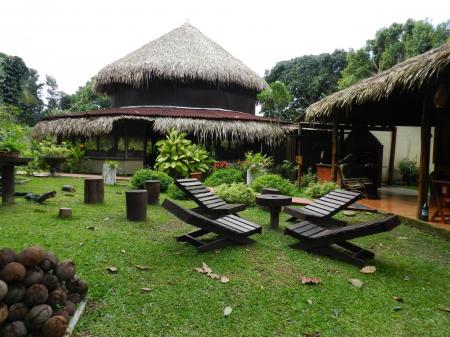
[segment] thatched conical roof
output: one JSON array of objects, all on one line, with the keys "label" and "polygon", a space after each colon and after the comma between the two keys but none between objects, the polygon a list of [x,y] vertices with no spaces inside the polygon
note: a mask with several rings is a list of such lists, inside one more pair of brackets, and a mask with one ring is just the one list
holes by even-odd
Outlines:
[{"label": "thatched conical roof", "polygon": [[258,75],[216,43],[211,40],[188,22],[180,27],[143,46],[135,51],[101,69],[95,79],[93,88],[96,93],[108,93],[108,88],[115,84],[125,84],[137,88],[145,88],[152,79],[172,80],[178,82],[204,81],[217,86],[237,85],[251,90],[260,91],[266,86],[265,81]]},{"label": "thatched conical roof", "polygon": [[389,99],[395,95],[404,95],[405,97],[415,92],[420,92],[428,86],[442,80],[448,80],[450,76],[450,42],[431,50],[400,63],[385,71],[379,73],[363,80],[347,88],[332,94],[309,106],[305,111],[305,119],[310,122],[330,119],[334,115],[351,112],[361,106],[366,106],[372,104],[387,103]]}]

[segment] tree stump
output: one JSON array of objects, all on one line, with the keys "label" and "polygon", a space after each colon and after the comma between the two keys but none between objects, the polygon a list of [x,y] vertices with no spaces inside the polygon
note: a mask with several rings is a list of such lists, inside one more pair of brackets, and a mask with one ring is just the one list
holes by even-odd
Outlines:
[{"label": "tree stump", "polygon": [[146,180],[144,184],[145,190],[147,190],[148,194],[148,204],[157,204],[159,203],[160,189],[160,181],[158,180]]},{"label": "tree stump", "polygon": [[262,188],[261,193],[262,194],[268,194],[279,195],[281,194],[279,190],[274,188],[270,188],[264,187],[266,188]]},{"label": "tree stump", "polygon": [[66,219],[72,217],[72,209],[70,208],[60,208],[59,211],[58,217],[62,219]]},{"label": "tree stump", "polygon": [[101,178],[85,178],[84,183],[84,203],[88,204],[103,203],[104,201],[104,186],[103,179]]},{"label": "tree stump", "polygon": [[144,221],[147,216],[147,204],[148,194],[147,190],[131,190],[125,192],[126,196],[126,207],[127,219],[131,221]]}]

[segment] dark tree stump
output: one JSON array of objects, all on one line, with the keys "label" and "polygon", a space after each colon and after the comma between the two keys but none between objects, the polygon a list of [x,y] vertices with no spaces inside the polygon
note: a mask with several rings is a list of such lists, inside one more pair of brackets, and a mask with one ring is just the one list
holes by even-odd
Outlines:
[{"label": "dark tree stump", "polygon": [[274,188],[270,188],[264,187],[266,188],[262,188],[261,193],[262,194],[268,194],[279,195],[281,194],[279,190]]},{"label": "dark tree stump", "polygon": [[88,204],[103,203],[104,201],[104,186],[103,179],[101,178],[85,178],[84,183],[84,203]]},{"label": "dark tree stump", "polygon": [[147,190],[131,190],[125,192],[126,196],[126,205],[127,219],[131,221],[144,221],[147,216],[147,204],[148,194]]},{"label": "dark tree stump", "polygon": [[148,194],[148,204],[157,204],[159,203],[160,189],[160,181],[158,180],[146,180],[144,184],[145,190],[147,190]]},{"label": "dark tree stump", "polygon": [[60,208],[59,211],[58,217],[62,219],[66,219],[72,217],[72,209],[70,208]]}]

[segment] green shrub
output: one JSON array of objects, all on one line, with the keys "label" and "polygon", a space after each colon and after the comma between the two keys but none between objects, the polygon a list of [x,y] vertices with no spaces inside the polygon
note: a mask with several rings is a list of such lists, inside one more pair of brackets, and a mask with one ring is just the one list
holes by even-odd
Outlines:
[{"label": "green shrub", "polygon": [[298,170],[298,166],[297,166],[293,164],[289,161],[287,160],[282,160],[284,161],[280,164],[276,165],[271,168],[270,173],[281,175],[284,178],[292,181],[296,179]]},{"label": "green shrub", "polygon": [[417,183],[418,173],[418,171],[417,162],[404,158],[399,162],[398,167],[403,177],[403,179],[407,185],[412,185]]},{"label": "green shrub", "polygon": [[286,195],[292,195],[295,191],[295,187],[289,180],[285,179],[278,175],[274,174],[268,174],[257,177],[253,182],[252,185],[253,190],[260,193],[262,189],[266,187],[269,188],[274,188],[279,190],[281,194]]},{"label": "green shrub", "polygon": [[187,195],[181,190],[173,183],[169,185],[169,187],[167,192],[169,197],[173,199],[179,200],[183,200],[187,199]]},{"label": "green shrub", "polygon": [[131,180],[131,185],[135,188],[144,188],[144,182],[147,180],[160,180],[160,186],[161,192],[166,192],[173,181],[173,179],[164,172],[156,171],[148,169],[142,169],[135,172]]},{"label": "green shrub", "polygon": [[307,174],[302,175],[300,185],[302,187],[308,187],[311,185],[315,184],[317,180],[316,176],[310,169]]},{"label": "green shrub", "polygon": [[225,184],[229,185],[233,183],[237,183],[244,182],[242,171],[238,170],[240,169],[232,168],[228,168],[224,169],[219,169],[209,176],[205,181],[205,185],[213,187],[223,184]]},{"label": "green shrub", "polygon": [[312,184],[306,189],[305,194],[312,198],[319,198],[332,191],[340,187],[336,183],[332,182],[325,182],[323,183],[314,183]]},{"label": "green shrub", "polygon": [[233,203],[244,204],[250,206],[255,205],[256,196],[252,189],[243,183],[232,183],[231,185],[223,184],[219,185],[214,188],[215,193],[224,200],[228,203]]}]

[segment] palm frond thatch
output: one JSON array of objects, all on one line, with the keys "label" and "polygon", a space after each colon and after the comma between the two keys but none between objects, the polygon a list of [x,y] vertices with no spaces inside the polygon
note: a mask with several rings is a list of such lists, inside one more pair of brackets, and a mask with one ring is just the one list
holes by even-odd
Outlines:
[{"label": "palm frond thatch", "polygon": [[75,135],[89,137],[105,134],[109,134],[112,130],[115,122],[121,120],[140,120],[149,122],[153,122],[153,128],[156,132],[165,133],[172,129],[194,134],[201,141],[208,139],[230,139],[239,143],[246,142],[261,142],[271,146],[281,143],[290,129],[276,123],[267,123],[251,121],[232,121],[163,117],[118,116],[109,117],[73,118],[64,118],[40,121],[33,129],[33,137],[36,139],[42,139],[49,135],[68,137]]},{"label": "palm frond thatch", "polygon": [[190,24],[187,23],[177,28],[100,70],[95,79],[93,89],[97,93],[107,93],[107,88],[114,84],[126,84],[136,88],[145,88],[150,80],[154,78],[178,81],[182,82],[196,80],[225,85],[234,84],[253,90],[260,91],[267,85],[261,77],[237,59]]},{"label": "palm frond thatch", "polygon": [[442,46],[431,50],[427,52],[404,61],[385,71],[379,73],[363,80],[347,88],[332,94],[309,106],[305,111],[306,115],[305,119],[310,122],[329,119],[334,114],[340,112],[347,112],[351,111],[353,107],[369,103],[376,103],[384,100],[388,100],[393,93],[407,93],[420,90],[432,81],[449,75],[450,71],[450,43],[447,43]]}]

